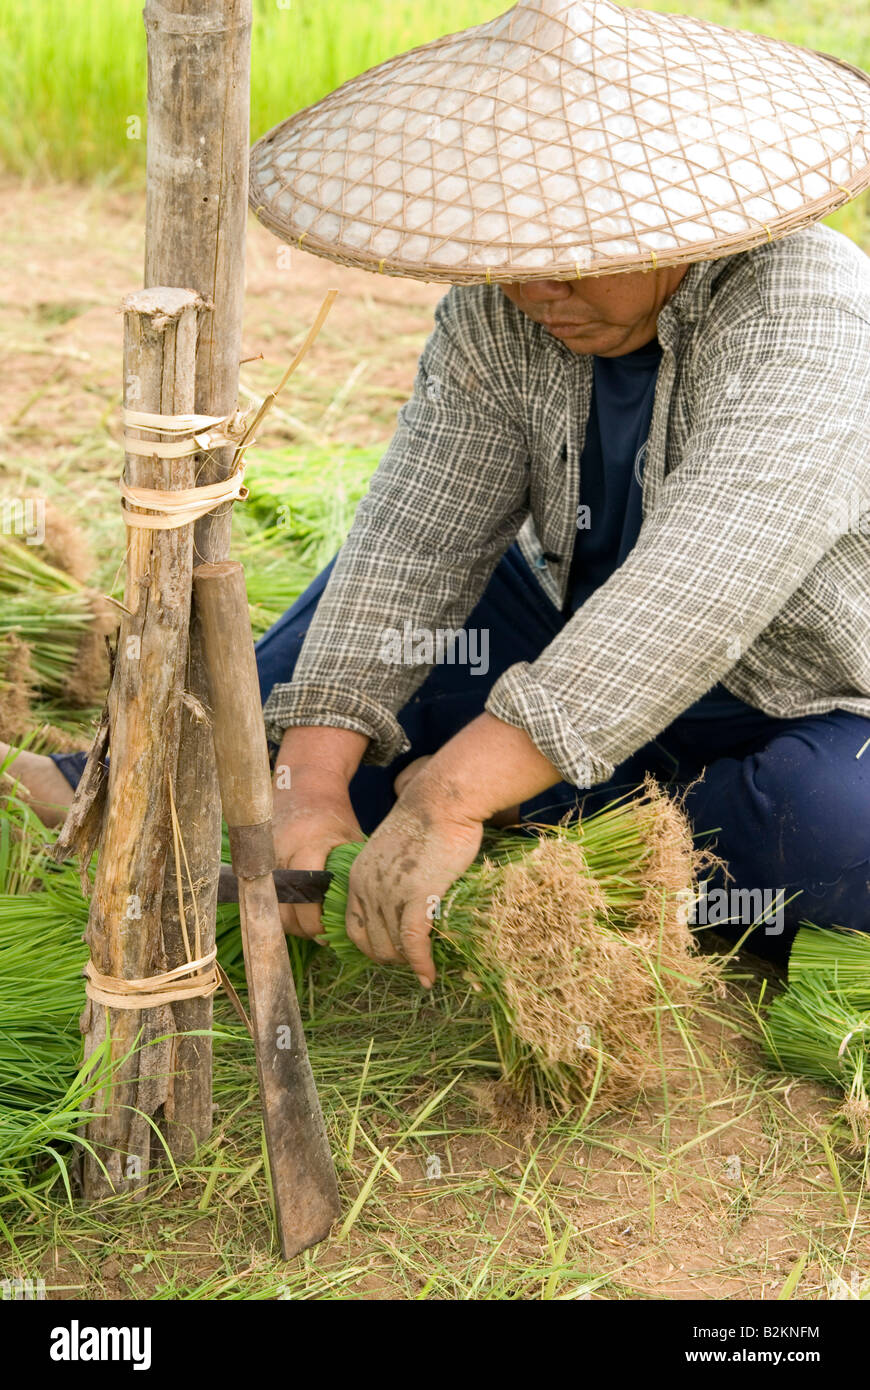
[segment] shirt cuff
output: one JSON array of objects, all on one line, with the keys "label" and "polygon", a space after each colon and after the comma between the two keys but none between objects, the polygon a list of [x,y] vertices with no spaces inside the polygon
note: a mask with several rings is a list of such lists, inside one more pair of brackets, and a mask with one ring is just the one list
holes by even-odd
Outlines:
[{"label": "shirt cuff", "polygon": [[558,699],[535,678],[528,663],[518,663],[507,670],[493,686],[485,706],[487,711],[504,722],[524,730],[538,749],[558,770],[565,781],[579,788],[587,788],[608,780],[614,772],[614,765],[602,756],[595,753],[577,731],[571,716]]},{"label": "shirt cuff", "polygon": [[286,728],[296,726],[320,726],[346,729],[366,735],[371,740],[361,761],[381,765],[388,765],[400,754],[410,749],[410,743],[397,719],[387,708],[361,692],[330,685],[305,682],[278,684],[273,687],[263,710],[267,738],[270,743],[280,744]]}]

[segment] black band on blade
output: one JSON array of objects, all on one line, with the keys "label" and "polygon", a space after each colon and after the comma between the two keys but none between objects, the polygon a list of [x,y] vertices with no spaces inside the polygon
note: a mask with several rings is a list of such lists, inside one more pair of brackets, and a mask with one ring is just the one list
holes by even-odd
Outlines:
[{"label": "black band on blade", "polygon": [[[283,869],[275,869],[273,873],[279,902],[300,903],[321,902],[333,876],[326,871],[314,871]],[[222,864],[220,870],[217,901],[221,903],[230,902],[238,902],[238,883],[230,865]]]}]

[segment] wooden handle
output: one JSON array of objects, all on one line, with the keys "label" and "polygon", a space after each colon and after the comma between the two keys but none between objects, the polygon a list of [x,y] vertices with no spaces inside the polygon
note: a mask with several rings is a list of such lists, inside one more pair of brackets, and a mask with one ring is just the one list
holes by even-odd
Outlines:
[{"label": "wooden handle", "polygon": [[211,692],[211,709],[219,783],[236,875],[250,1011],[278,1231],[285,1259],[322,1240],[341,1211],[335,1173],[308,1054],[277,899],[273,868],[270,777],[243,571],[236,561],[198,566],[194,573],[195,595]]},{"label": "wooden handle", "polygon": [[308,1053],[272,876],[250,880],[239,878],[239,900],[251,1019],[257,1060],[258,1078],[279,1239],[285,1260],[324,1239],[340,1213],[340,1202],[332,1157]]},{"label": "wooden handle", "polygon": [[271,781],[243,568],[236,560],[198,566],[193,573],[197,612],[207,653],[212,700],[211,715],[223,813],[230,828],[258,826],[272,819]]}]

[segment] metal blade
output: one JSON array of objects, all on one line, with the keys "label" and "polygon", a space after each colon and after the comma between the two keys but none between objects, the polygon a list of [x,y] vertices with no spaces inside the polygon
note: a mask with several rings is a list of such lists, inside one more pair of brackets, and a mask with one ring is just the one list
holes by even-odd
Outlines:
[{"label": "metal blade", "polygon": [[[326,871],[275,869],[273,873],[278,901],[286,903],[306,903],[321,902],[331,881],[332,875]],[[238,881],[230,865],[221,864],[217,899],[219,903],[239,902]]]}]

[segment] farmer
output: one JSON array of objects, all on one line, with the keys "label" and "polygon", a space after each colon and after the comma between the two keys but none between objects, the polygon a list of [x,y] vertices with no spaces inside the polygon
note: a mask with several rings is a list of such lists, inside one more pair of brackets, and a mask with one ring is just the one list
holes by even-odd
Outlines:
[{"label": "farmer", "polygon": [[[867,930],[870,915],[870,262],[847,238],[815,223],[870,182],[870,86],[864,76],[827,58],[684,18],[622,9],[605,1],[524,0],[506,16],[376,68],[275,130],[254,148],[252,201],[262,220],[286,240],[348,264],[455,283],[439,305],[410,399],[339,556],[257,646],[267,733],[276,750],[275,836],[282,865],[319,869],[334,844],[372,835],[353,872],[348,932],[367,955],[410,964],[425,986],[435,978],[427,937],[437,902],[475,857],[486,821],[554,820],[632,789],[649,773],[681,790],[696,834],[714,840],[735,903],[784,902],[751,935],[755,948],[781,957],[800,919]],[[20,774],[42,801],[67,802],[79,764],[22,757]],[[298,907],[289,927],[316,935],[318,909]],[[753,924],[738,914],[728,929],[736,938]]]}]

